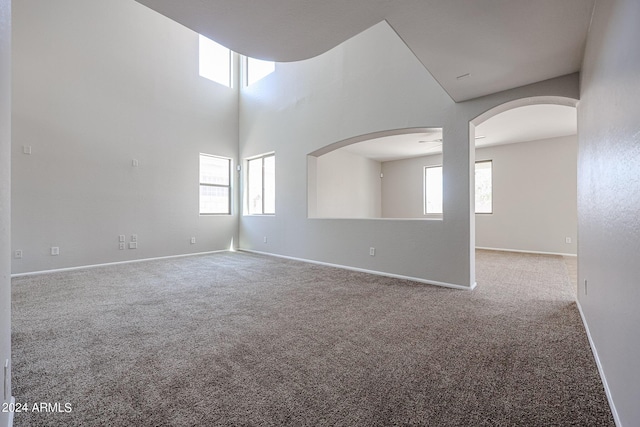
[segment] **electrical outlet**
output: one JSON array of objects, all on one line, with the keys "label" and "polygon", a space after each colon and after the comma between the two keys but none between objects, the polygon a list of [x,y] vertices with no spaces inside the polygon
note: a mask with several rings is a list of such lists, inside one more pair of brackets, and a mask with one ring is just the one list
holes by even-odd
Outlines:
[{"label": "electrical outlet", "polygon": [[125,246],[125,242],[120,242],[119,245],[119,250],[124,250],[126,245]]},{"label": "electrical outlet", "polygon": [[14,258],[17,259],[22,259],[23,255],[23,251],[18,249],[14,251]]},{"label": "electrical outlet", "polygon": [[132,234],[131,237],[131,242],[137,242],[138,237],[137,234]]},{"label": "electrical outlet", "polygon": [[59,255],[59,247],[51,247],[50,252],[52,256],[56,256]]},{"label": "electrical outlet", "polygon": [[572,241],[571,237],[566,237],[565,239],[565,243],[567,244],[571,244],[572,242]]},{"label": "electrical outlet", "polygon": [[369,255],[371,256],[375,256],[375,249],[374,247],[370,247],[369,250]]},{"label": "electrical outlet", "polygon": [[195,237],[191,237],[190,243],[193,244],[197,243],[196,242],[196,238]]},{"label": "electrical outlet", "polygon": [[126,240],[126,236],[124,235],[119,235],[119,242],[120,242],[124,243]]},{"label": "electrical outlet", "polygon": [[267,243],[267,238],[265,235],[263,238],[263,243]]},{"label": "electrical outlet", "polygon": [[137,242],[129,242],[129,249],[137,249]]}]

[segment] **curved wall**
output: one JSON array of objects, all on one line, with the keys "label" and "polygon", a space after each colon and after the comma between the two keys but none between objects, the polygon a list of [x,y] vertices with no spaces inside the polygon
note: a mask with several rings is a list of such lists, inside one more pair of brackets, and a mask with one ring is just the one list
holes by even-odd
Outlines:
[{"label": "curved wall", "polygon": [[[474,154],[470,147],[470,121],[496,106],[518,99],[539,96],[559,96],[578,98],[578,75],[571,75],[460,103],[454,102],[386,23],[382,22],[321,56],[297,63],[277,63],[275,72],[261,81],[242,90],[240,100],[240,159],[275,150],[277,160],[276,183],[276,216],[244,216],[240,218],[240,248],[250,250],[335,264],[468,288],[474,285],[474,225],[470,187]],[[444,184],[447,188],[443,221],[421,221],[362,219],[307,219],[307,155],[335,142],[365,134],[409,127],[444,127]],[[376,256],[369,256],[369,247],[376,247]]]}]

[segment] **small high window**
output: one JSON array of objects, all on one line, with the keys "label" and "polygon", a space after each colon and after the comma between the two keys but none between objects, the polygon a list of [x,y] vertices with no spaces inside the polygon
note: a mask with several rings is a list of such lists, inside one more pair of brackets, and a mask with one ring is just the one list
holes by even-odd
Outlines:
[{"label": "small high window", "polygon": [[230,189],[231,163],[231,159],[213,156],[206,154],[200,154],[200,215],[227,214],[231,214],[231,193]]},{"label": "small high window", "polygon": [[246,212],[251,215],[271,214],[275,214],[275,154],[268,154],[247,160],[247,207]]},{"label": "small high window", "polygon": [[232,51],[225,47],[199,34],[199,75],[227,87],[232,87]]},{"label": "small high window", "polygon": [[275,71],[275,63],[272,61],[268,61],[251,58],[247,56],[246,61],[246,82],[247,86],[251,85]]}]

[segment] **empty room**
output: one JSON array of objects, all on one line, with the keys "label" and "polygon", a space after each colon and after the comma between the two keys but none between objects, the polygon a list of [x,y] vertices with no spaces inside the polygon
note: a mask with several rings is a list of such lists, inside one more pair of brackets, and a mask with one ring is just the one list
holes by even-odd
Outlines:
[{"label": "empty room", "polygon": [[91,425],[120,426],[332,425],[519,426],[634,426],[640,424],[640,313],[640,220],[640,121],[639,1],[627,0],[389,2],[381,0],[306,2],[267,0],[262,2],[133,0],[0,0],[0,361],[3,369],[0,427]]}]

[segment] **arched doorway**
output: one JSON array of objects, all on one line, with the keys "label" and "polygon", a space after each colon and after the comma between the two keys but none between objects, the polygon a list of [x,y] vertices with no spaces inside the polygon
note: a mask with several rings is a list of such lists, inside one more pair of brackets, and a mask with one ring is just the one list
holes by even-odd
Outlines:
[{"label": "arched doorway", "polygon": [[476,210],[473,216],[473,235],[476,249],[564,256],[573,283],[577,280],[577,162],[577,116],[575,99],[559,97],[538,97],[522,99],[506,103],[489,110],[470,122],[470,150],[473,154],[475,169],[472,173],[472,189],[476,203]]}]

